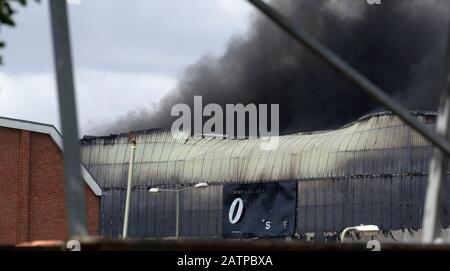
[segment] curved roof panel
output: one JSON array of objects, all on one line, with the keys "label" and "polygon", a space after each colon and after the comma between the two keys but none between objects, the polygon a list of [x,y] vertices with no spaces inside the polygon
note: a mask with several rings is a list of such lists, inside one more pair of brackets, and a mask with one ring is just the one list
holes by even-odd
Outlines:
[{"label": "curved roof panel", "polygon": [[[386,175],[423,175],[427,174],[431,150],[429,143],[421,136],[395,116],[387,112],[382,112],[363,117],[339,129],[318,132],[300,133],[280,136],[278,148],[271,150],[261,149],[262,140],[258,138],[238,139],[228,139],[217,137],[178,139],[172,137],[169,129],[159,129],[135,132],[137,144],[135,155],[134,185],[148,187],[202,182],[215,183],[280,181],[287,180],[305,180],[362,177],[374,177]],[[130,146],[127,134],[99,137],[84,137],[81,142],[82,159],[83,163],[103,188],[125,188],[130,154]],[[413,112],[419,121],[433,129],[436,119],[436,114],[432,112]]]}]

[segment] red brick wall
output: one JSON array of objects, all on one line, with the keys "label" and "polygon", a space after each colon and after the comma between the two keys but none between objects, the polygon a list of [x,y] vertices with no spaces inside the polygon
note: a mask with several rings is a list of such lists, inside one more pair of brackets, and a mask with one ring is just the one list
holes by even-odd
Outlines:
[{"label": "red brick wall", "polygon": [[[26,241],[49,239],[68,239],[68,228],[65,206],[62,153],[49,135],[0,127],[0,244],[13,244]],[[89,233],[97,235],[99,214],[99,199],[86,184],[86,197]]]}]

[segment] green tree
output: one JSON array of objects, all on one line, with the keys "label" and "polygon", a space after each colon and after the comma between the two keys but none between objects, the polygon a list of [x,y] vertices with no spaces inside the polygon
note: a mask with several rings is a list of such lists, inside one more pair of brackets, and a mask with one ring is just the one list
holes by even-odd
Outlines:
[{"label": "green tree", "polygon": [[[14,20],[14,16],[17,12],[13,7],[13,3],[18,3],[19,7],[20,6],[26,7],[28,1],[26,0],[0,0],[0,31],[2,26],[14,27],[16,24]],[[0,49],[4,48],[5,47],[5,43],[4,41],[0,39]],[[1,54],[0,56],[0,65],[3,64]],[[34,1],[38,2],[41,0],[36,0]]]}]

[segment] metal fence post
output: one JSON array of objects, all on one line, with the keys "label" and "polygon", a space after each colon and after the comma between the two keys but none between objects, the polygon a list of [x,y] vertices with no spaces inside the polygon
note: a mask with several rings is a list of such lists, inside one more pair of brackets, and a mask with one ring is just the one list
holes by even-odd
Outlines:
[{"label": "metal fence post", "polygon": [[70,44],[69,29],[67,13],[66,1],[56,0],[49,0],[54,55],[59,103],[59,108],[63,139],[64,176],[65,178],[65,191],[70,235],[75,236],[83,236],[88,234],[86,219],[85,194],[85,185],[81,177],[80,169],[80,151],[79,146],[76,107],[73,76]]},{"label": "metal fence post", "polygon": [[[447,175],[448,163],[448,159],[439,148],[433,147],[433,155],[430,162],[429,173],[424,209],[423,222],[423,227],[422,225],[423,232],[422,241],[426,243],[432,243],[437,242],[441,234],[442,222],[443,200],[443,194]],[[450,96],[448,91],[444,91],[443,104],[441,105],[437,119],[436,128],[437,132],[449,139],[450,133]]]},{"label": "metal fence post", "polygon": [[[433,149],[433,155],[430,162],[428,182],[426,194],[422,227],[423,231],[422,241],[426,243],[437,243],[441,237],[442,227],[443,198],[444,194],[448,167],[448,157],[439,149],[435,147]],[[447,33],[448,33],[446,55],[444,80],[442,82],[443,91],[441,97],[441,101],[437,118],[436,128],[436,132],[450,141],[450,21],[449,21]]]}]

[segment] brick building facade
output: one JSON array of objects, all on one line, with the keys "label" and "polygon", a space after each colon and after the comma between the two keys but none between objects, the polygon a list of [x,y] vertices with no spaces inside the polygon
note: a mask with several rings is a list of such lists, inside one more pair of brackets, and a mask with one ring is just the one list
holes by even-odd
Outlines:
[{"label": "brick building facade", "polygon": [[[0,244],[14,244],[26,241],[58,239],[63,240],[68,238],[68,229],[64,188],[63,162],[61,148],[61,136],[53,126],[37,123],[27,122],[19,120],[0,118]],[[99,209],[101,189],[82,165],[82,176],[86,184],[86,203],[89,233],[95,235],[98,230]]]}]

